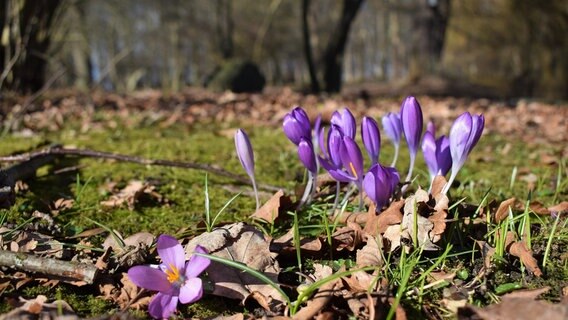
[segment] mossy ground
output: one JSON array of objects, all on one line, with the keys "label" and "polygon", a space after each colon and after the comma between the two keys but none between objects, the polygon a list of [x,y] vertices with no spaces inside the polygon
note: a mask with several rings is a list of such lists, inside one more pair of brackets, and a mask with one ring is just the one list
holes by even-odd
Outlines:
[{"label": "mossy ground", "polygon": [[[39,170],[37,179],[28,182],[30,189],[18,195],[16,205],[8,211],[8,222],[19,223],[28,219],[34,210],[48,212],[50,204],[61,198],[73,199],[75,203],[71,209],[61,212],[55,219],[69,236],[94,227],[93,220],[118,231],[125,236],[141,231],[149,231],[154,234],[166,233],[174,234],[183,228],[189,228],[190,232],[200,232],[195,228],[203,218],[205,172],[200,171],[85,158],[63,160]],[[138,156],[154,159],[167,159],[218,165],[232,172],[245,175],[236,156],[232,134],[239,124],[197,125],[193,126],[179,125],[163,128],[143,123],[126,126],[119,124],[112,129],[81,131],[78,124],[71,121],[61,130],[54,132],[36,132],[33,137],[4,136],[0,145],[0,154],[5,155],[28,151],[49,143],[60,143],[64,145]],[[568,189],[565,172],[563,185],[554,186],[558,171],[558,164],[550,165],[541,163],[540,154],[557,154],[562,146],[525,143],[518,138],[493,135],[483,137],[458,177],[461,186],[452,191],[455,199],[466,197],[468,203],[479,204],[488,191],[488,199],[499,201],[514,195],[524,202],[528,199],[537,200],[547,205],[567,197]],[[292,190],[299,184],[303,171],[293,146],[282,133],[280,128],[257,126],[244,128],[250,136],[255,152],[257,181],[279,186]],[[123,186],[133,179],[151,181],[168,201],[165,205],[153,203],[139,204],[133,211],[127,208],[105,209],[99,204],[109,196],[104,186],[111,181]],[[53,299],[60,298],[69,302],[81,316],[91,316],[107,312],[113,305],[86,293],[78,293],[69,287],[57,290],[34,287],[23,289],[22,295],[29,298],[41,293]],[[235,194],[234,182],[229,179],[207,174],[211,212],[215,213]],[[247,221],[256,207],[249,186],[237,185],[237,189],[247,193],[238,197],[221,216],[221,221]],[[218,313],[220,303],[228,309],[238,308],[230,302],[217,298],[207,298],[199,303],[182,309],[184,316],[207,317]],[[566,258],[553,255],[544,273],[552,276],[539,281],[544,285],[554,284],[556,293],[562,283],[566,284],[567,275]],[[427,186],[427,172],[421,157],[417,162],[418,185]],[[393,148],[384,138],[380,160],[390,164]],[[530,192],[522,176],[532,173],[538,178],[535,191]],[[398,170],[405,171],[408,160],[403,150],[398,166]],[[53,173],[58,169],[77,166],[80,170],[61,174]],[[543,231],[535,241],[542,247],[548,234]],[[511,187],[511,174],[516,166],[518,170],[516,181]],[[418,308],[410,300],[402,303],[411,310]],[[496,284],[509,281],[505,275],[500,281],[498,273],[495,277]],[[568,238],[565,233],[558,236],[564,244]],[[423,299],[437,299],[438,291]],[[458,258],[452,263],[458,266],[461,262]]]}]

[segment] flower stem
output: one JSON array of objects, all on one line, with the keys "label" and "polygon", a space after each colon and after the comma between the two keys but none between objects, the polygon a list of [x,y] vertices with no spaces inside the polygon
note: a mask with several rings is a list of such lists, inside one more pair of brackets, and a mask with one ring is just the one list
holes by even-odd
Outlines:
[{"label": "flower stem", "polygon": [[339,200],[341,184],[339,181],[336,181],[336,193],[335,198],[331,212],[332,215],[334,215],[339,202]]},{"label": "flower stem", "polygon": [[454,181],[457,175],[457,172],[459,171],[455,170],[454,172],[453,168],[449,179],[446,184],[442,190],[442,194],[446,195]]},{"label": "flower stem", "polygon": [[392,162],[390,166],[393,167],[395,167],[398,157],[399,153],[399,146],[397,145],[395,145],[395,151],[394,156]]},{"label": "flower stem", "polygon": [[302,197],[297,207],[297,209],[300,209],[303,205],[307,203],[312,193],[312,191],[314,183],[314,177],[312,173],[309,173],[308,176],[308,180]]},{"label": "flower stem", "polygon": [[256,209],[257,211],[260,207],[260,204],[258,191],[256,183],[254,176],[252,176],[251,179],[255,196],[256,204]]},{"label": "flower stem", "polygon": [[406,178],[405,179],[405,184],[402,188],[401,191],[404,195],[404,193],[409,186],[409,183],[411,180],[414,167],[416,158],[416,154],[412,154],[411,152],[410,157],[410,161],[408,173]]}]

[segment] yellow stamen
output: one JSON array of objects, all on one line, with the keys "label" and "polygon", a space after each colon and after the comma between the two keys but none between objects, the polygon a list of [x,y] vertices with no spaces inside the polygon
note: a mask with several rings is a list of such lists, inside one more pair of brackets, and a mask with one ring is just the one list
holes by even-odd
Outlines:
[{"label": "yellow stamen", "polygon": [[180,277],[180,275],[179,271],[174,265],[170,264],[169,267],[169,269],[166,269],[165,272],[167,276],[167,280],[171,283],[173,283],[177,281]]},{"label": "yellow stamen", "polygon": [[358,176],[356,171],[352,162],[349,163],[350,167],[350,168],[355,178],[358,179]]}]

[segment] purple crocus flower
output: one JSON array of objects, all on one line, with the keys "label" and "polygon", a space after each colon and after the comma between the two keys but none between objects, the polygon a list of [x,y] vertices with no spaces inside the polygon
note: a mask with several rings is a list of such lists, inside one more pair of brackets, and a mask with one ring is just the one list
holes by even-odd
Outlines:
[{"label": "purple crocus flower", "polygon": [[422,148],[424,159],[428,168],[431,180],[437,175],[441,175],[445,176],[450,169],[452,162],[449,146],[449,138],[443,135],[436,140],[434,134],[430,131],[426,131],[422,141]]},{"label": "purple crocus flower", "polygon": [[377,122],[372,118],[368,117],[364,117],[362,121],[361,127],[362,139],[364,146],[368,154],[372,164],[378,163],[379,156],[380,152],[381,140],[380,134]]},{"label": "purple crocus flower", "polygon": [[314,175],[317,173],[317,166],[315,154],[313,146],[311,141],[302,138],[298,146],[298,154],[299,158],[305,167]]},{"label": "purple crocus flower", "polygon": [[[161,235],[157,241],[157,250],[159,255],[163,262],[158,269],[148,266],[135,266],[129,269],[128,276],[133,283],[140,287],[150,290],[158,292],[149,305],[148,310],[151,316],[158,319],[168,318],[176,311],[178,302],[185,304],[194,302],[200,299],[203,293],[203,288],[202,281],[198,276],[210,265],[210,260],[200,256],[192,256],[189,261],[185,262],[185,253],[181,245],[174,237],[167,235]],[[203,253],[207,253],[204,248],[197,246],[194,252]]]},{"label": "purple crocus flower", "polygon": [[400,179],[399,175],[395,168],[389,167],[385,167],[377,163],[372,166],[371,167],[363,179],[363,188],[369,197],[376,205],[376,210],[378,211],[387,204],[389,200],[396,188]]},{"label": "purple crocus flower", "polygon": [[340,130],[343,135],[352,138],[350,139],[355,139],[356,131],[356,123],[355,119],[353,115],[348,108],[346,108],[340,111],[335,111],[332,115],[331,120],[331,124],[337,126]]},{"label": "purple crocus flower", "polygon": [[234,137],[236,150],[237,154],[242,166],[251,179],[254,179],[254,155],[251,143],[249,138],[245,131],[239,128],[236,132]]},{"label": "purple crocus flower", "polygon": [[410,156],[410,162],[408,174],[405,181],[409,181],[411,179],[417,152],[420,145],[423,127],[423,117],[420,105],[414,97],[408,96],[404,101],[401,107],[400,114],[403,132],[405,136],[409,150]]},{"label": "purple crocus flower", "polygon": [[235,141],[235,145],[237,154],[242,166],[250,177],[253,187],[255,195],[257,208],[258,209],[260,205],[254,172],[254,156],[253,149],[247,134],[242,129],[238,129],[234,136]]},{"label": "purple crocus flower", "polygon": [[455,120],[451,128],[449,136],[449,145],[452,161],[452,165],[450,178],[443,190],[443,193],[447,193],[458,172],[464,164],[469,154],[478,141],[484,128],[484,123],[485,121],[483,115],[472,115],[468,112],[465,112]]},{"label": "purple crocus flower", "polygon": [[297,145],[300,143],[301,137],[307,140],[311,139],[311,127],[310,122],[308,116],[304,110],[300,107],[296,107],[289,113],[284,117],[283,125],[283,129],[285,134],[291,142]]},{"label": "purple crocus flower", "polygon": [[391,166],[395,166],[398,156],[400,143],[400,139],[402,134],[402,126],[399,114],[395,113],[388,113],[382,117],[382,122],[383,128],[388,138],[393,142],[395,149],[395,154],[392,161]]}]

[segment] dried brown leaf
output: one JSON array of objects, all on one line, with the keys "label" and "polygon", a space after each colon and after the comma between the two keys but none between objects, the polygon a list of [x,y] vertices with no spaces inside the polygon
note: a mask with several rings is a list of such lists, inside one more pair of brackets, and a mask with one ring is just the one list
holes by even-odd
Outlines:
[{"label": "dried brown leaf", "polygon": [[338,251],[345,249],[349,251],[353,251],[362,241],[362,231],[361,226],[357,224],[352,222],[348,222],[347,225],[336,230],[332,235],[332,239],[334,244],[334,248]]},{"label": "dried brown leaf", "polygon": [[404,204],[404,200],[401,200],[394,202],[384,211],[377,215],[374,209],[370,208],[368,214],[367,222],[363,230],[367,234],[374,236],[382,234],[386,231],[388,227],[393,225],[400,224],[402,221],[403,216],[400,211]]},{"label": "dried brown leaf", "polygon": [[129,210],[133,210],[140,201],[144,199],[152,200],[158,202],[163,202],[165,201],[163,197],[155,191],[155,186],[154,186],[147,182],[143,182],[138,180],[133,180],[128,183],[128,185],[117,193],[113,195],[107,200],[101,202],[100,204],[105,207],[109,208],[113,208],[120,207],[126,204]]},{"label": "dried brown leaf", "polygon": [[491,305],[481,308],[469,305],[458,310],[458,319],[463,320],[523,320],[546,319],[555,320],[568,319],[568,304],[555,304],[540,300],[535,300],[531,297],[527,298],[510,298],[502,299],[501,303]]},{"label": "dried brown leaf", "polygon": [[382,238],[380,235],[377,237],[367,236],[367,244],[361,249],[357,250],[356,259],[356,263],[358,267],[375,266],[382,266],[384,263],[382,254]]},{"label": "dried brown leaf", "polygon": [[564,201],[556,205],[549,207],[548,208],[549,211],[558,213],[567,212],[568,210],[568,201]]},{"label": "dried brown leaf", "polygon": [[513,197],[508,199],[501,202],[499,206],[494,215],[494,221],[498,223],[504,220],[508,217],[509,212],[509,208],[513,207],[516,201],[516,199],[517,198]]},{"label": "dried brown leaf", "polygon": [[447,182],[447,181],[444,176],[439,175],[435,177],[431,188],[431,193],[433,197],[438,197],[436,196],[443,194],[441,193]]},{"label": "dried brown leaf", "polygon": [[271,224],[277,219],[279,215],[280,207],[284,204],[290,204],[291,202],[289,197],[285,196],[283,190],[279,190],[261,207],[250,217],[260,219],[267,222]]},{"label": "dried brown leaf", "polygon": [[525,266],[530,271],[537,277],[541,277],[543,273],[538,266],[537,261],[533,256],[532,251],[528,249],[525,243],[520,241],[516,241],[518,242],[514,242],[507,247],[507,251],[512,255],[517,256]]}]

